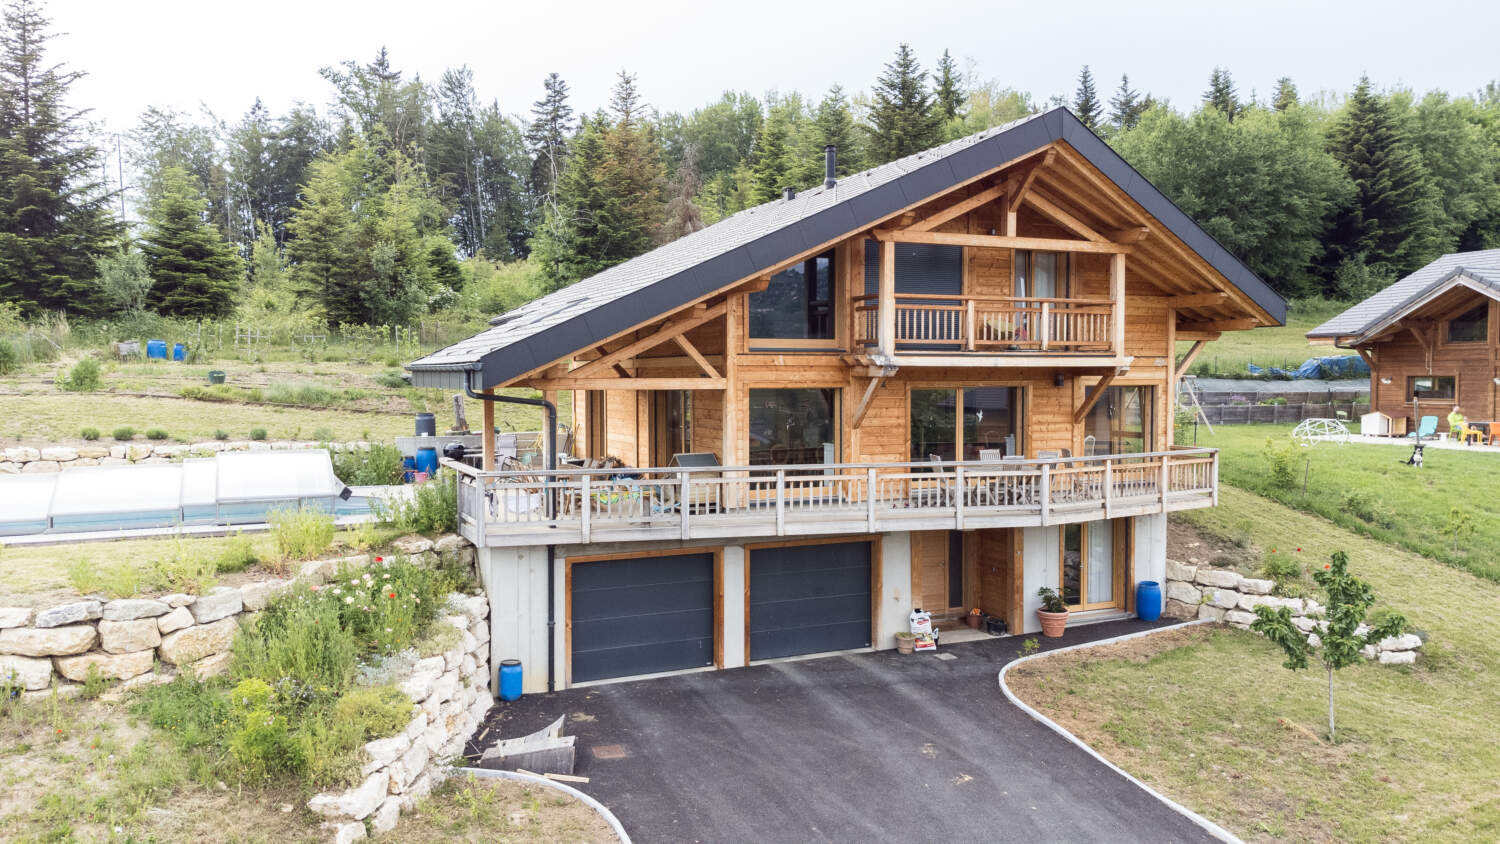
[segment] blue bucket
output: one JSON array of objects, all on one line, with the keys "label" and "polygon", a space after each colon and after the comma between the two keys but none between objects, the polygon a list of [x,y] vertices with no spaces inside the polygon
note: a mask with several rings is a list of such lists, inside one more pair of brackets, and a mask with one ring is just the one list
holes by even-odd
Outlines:
[{"label": "blue bucket", "polygon": [[165,360],[167,357],[167,348],[165,340],[147,340],[146,347],[146,357],[149,359],[158,359]]},{"label": "blue bucket", "polygon": [[516,659],[506,659],[501,662],[499,672],[500,699],[507,702],[517,700],[522,696],[523,676],[522,662]]},{"label": "blue bucket", "polygon": [[1160,618],[1162,611],[1162,595],[1160,584],[1155,581],[1142,581],[1137,584],[1136,595],[1136,610],[1138,618],[1143,621],[1152,622],[1156,621]]},{"label": "blue bucket", "polygon": [[172,358],[173,360],[179,362],[185,361],[187,350],[185,345],[181,343],[177,343],[173,345]]}]

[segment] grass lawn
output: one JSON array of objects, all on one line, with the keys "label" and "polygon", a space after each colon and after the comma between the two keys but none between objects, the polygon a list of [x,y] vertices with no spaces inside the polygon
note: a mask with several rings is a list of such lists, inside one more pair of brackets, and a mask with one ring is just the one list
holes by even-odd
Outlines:
[{"label": "grass lawn", "polygon": [[[1213,435],[1200,428],[1197,444],[1221,448],[1221,481],[1270,497],[1286,505],[1322,516],[1347,530],[1463,568],[1493,580],[1500,580],[1500,454],[1433,449],[1426,450],[1426,467],[1421,470],[1402,464],[1411,451],[1407,446],[1322,443],[1295,455],[1296,485],[1289,490],[1273,487],[1264,450],[1268,436],[1278,443],[1289,442],[1290,425],[1220,425]],[[1455,537],[1442,533],[1455,508],[1468,517],[1472,535]],[[1301,489],[1305,458],[1311,458],[1306,494]]]},{"label": "grass lawn", "polygon": [[[125,702],[43,700],[0,705],[0,821],[5,841],[162,841],[327,842],[329,835],[305,806],[306,788],[229,786],[193,769],[187,757],[168,751],[169,741],[149,727],[131,723]],[[408,842],[471,841],[568,842],[616,840],[607,825],[585,806],[553,790],[507,781],[472,781],[455,777],[401,819],[389,840]]]},{"label": "grass lawn", "polygon": [[1326,741],[1326,677],[1319,668],[1293,673],[1281,667],[1281,651],[1255,633],[1199,627],[1117,647],[1113,654],[1096,650],[1033,661],[1008,675],[1018,694],[1119,765],[1173,798],[1252,841],[1474,841],[1500,838],[1500,745],[1492,737],[1500,716],[1500,586],[1236,488],[1224,486],[1219,508],[1194,512],[1199,530],[1231,537],[1248,528],[1252,542],[1264,546],[1300,546],[1313,561],[1341,548],[1350,554],[1352,572],[1370,581],[1380,602],[1403,611],[1416,629],[1431,637],[1415,668],[1359,664],[1336,675],[1339,744]]},{"label": "grass lawn", "polygon": [[[1345,310],[1350,304],[1317,299],[1303,299],[1290,302],[1286,325],[1245,331],[1224,332],[1220,339],[1207,344],[1190,369],[1190,373],[1207,377],[1248,377],[1247,364],[1294,368],[1310,357],[1355,354],[1326,345],[1311,346],[1305,336],[1307,332]],[[1192,346],[1190,342],[1178,343],[1179,356]]]}]

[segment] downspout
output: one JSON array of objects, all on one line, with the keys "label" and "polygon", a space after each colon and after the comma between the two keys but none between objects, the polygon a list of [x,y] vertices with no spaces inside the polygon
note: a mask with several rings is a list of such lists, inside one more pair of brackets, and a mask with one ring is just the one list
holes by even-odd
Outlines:
[{"label": "downspout", "polygon": [[[546,422],[545,440],[546,444],[545,461],[548,474],[543,484],[543,496],[546,515],[549,520],[555,517],[555,503],[547,487],[557,467],[556,438],[557,424],[557,412],[554,404],[544,399],[479,393],[472,388],[471,377],[476,370],[466,372],[464,388],[466,396],[481,401],[509,403],[543,408]],[[547,595],[547,642],[548,692],[555,691],[556,658],[555,637],[555,546],[549,543],[546,547]],[[487,429],[482,436],[493,437],[493,431]]]}]

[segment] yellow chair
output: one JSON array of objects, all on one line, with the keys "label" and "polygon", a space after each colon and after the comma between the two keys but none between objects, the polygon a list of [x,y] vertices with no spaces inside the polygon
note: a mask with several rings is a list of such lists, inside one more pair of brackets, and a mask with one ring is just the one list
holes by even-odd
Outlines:
[{"label": "yellow chair", "polygon": [[1476,427],[1465,424],[1460,429],[1460,439],[1465,445],[1472,444],[1479,445],[1484,443],[1484,432],[1480,429]]}]

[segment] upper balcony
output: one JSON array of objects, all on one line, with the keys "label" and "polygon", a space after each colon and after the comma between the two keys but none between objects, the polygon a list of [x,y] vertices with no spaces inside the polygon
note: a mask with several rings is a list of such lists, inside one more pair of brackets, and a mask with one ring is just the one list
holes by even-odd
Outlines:
[{"label": "upper balcony", "polygon": [[1056,459],[735,467],[484,472],[454,461],[444,461],[458,472],[459,527],[464,536],[480,546],[554,545],[647,540],[707,540],[727,538],[859,534],[915,530],[1045,526],[1214,506],[1217,499],[1218,451],[1194,448],[1152,453]]},{"label": "upper balcony", "polygon": [[[895,351],[953,351],[995,353],[1062,353],[1109,354],[1114,348],[1114,303],[1108,299],[957,296],[897,293],[893,305],[893,338]],[[863,349],[878,348],[881,311],[878,294],[855,297],[856,343]]]}]

